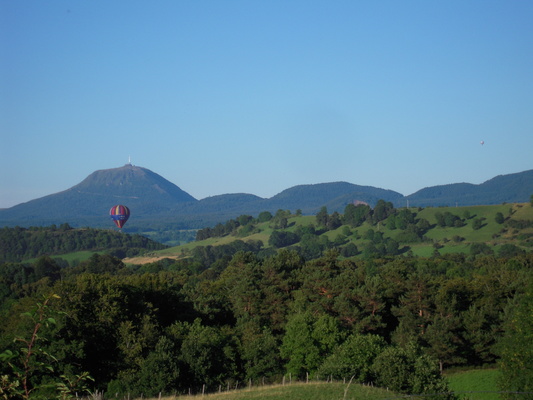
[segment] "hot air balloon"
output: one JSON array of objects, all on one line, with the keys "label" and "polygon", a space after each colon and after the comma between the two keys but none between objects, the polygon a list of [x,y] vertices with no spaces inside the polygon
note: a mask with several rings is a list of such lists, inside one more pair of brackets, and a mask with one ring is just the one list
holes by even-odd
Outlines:
[{"label": "hot air balloon", "polygon": [[130,211],[127,206],[121,205],[114,205],[110,210],[110,216],[118,228],[121,229],[127,221],[130,215]]},{"label": "hot air balloon", "polygon": [[479,142],[481,143],[479,144],[484,145],[484,141],[483,140]]}]

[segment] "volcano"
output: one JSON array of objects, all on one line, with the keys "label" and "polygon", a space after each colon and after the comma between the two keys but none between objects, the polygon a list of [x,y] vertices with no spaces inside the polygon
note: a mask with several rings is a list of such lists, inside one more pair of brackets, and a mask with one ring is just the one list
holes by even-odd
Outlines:
[{"label": "volcano", "polygon": [[194,204],[197,200],[174,184],[155,173],[145,168],[127,164],[122,167],[95,171],[80,183],[64,191],[26,202],[0,212],[0,219],[4,223],[15,221],[23,226],[29,223],[37,226],[67,222],[74,226],[104,226],[109,225],[108,211],[113,205],[120,204],[127,205],[132,211],[132,216],[142,216],[146,218],[167,213],[179,206],[189,203]]}]

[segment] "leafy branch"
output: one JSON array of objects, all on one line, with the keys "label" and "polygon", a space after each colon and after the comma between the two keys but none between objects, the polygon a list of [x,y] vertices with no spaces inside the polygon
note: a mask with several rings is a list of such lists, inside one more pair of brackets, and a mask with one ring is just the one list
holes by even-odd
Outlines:
[{"label": "leafy branch", "polygon": [[48,328],[57,324],[56,320],[50,315],[60,313],[51,309],[50,301],[61,298],[56,294],[52,294],[44,298],[44,302],[38,302],[33,310],[23,313],[22,316],[30,318],[33,324],[32,334],[28,339],[17,337],[14,342],[23,343],[18,352],[7,350],[0,354],[0,361],[8,363],[13,374],[0,376],[0,399],[22,399],[26,400],[34,397],[33,393],[38,390],[52,389],[58,392],[57,398],[63,400],[69,399],[75,391],[88,392],[87,381],[94,380],[85,372],[70,378],[65,375],[60,376],[61,381],[54,383],[43,383],[37,384],[35,378],[39,379],[46,374],[53,373],[54,369],[51,363],[59,361],[40,345],[47,340],[39,334],[44,326]]}]

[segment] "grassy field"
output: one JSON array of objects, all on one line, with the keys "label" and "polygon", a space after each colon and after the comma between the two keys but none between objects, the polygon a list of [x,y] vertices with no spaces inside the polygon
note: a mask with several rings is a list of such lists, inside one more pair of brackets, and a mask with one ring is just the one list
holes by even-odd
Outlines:
[{"label": "grassy field", "polygon": [[[189,396],[178,396],[162,397],[161,400],[195,400],[199,399],[212,400],[255,400],[259,399],[270,400],[384,400],[396,398],[398,395],[393,392],[382,389],[359,385],[339,382],[329,383],[322,382],[318,383],[315,382],[311,383],[296,383],[284,385],[273,385],[257,387],[212,394]],[[157,400],[158,397],[154,398],[145,400]]]},{"label": "grassy field", "polygon": [[451,390],[459,394],[460,399],[477,400],[500,400],[499,393],[493,393],[498,391],[497,383],[500,373],[498,369],[480,369],[476,370],[471,370],[452,373],[447,376],[449,384]]}]

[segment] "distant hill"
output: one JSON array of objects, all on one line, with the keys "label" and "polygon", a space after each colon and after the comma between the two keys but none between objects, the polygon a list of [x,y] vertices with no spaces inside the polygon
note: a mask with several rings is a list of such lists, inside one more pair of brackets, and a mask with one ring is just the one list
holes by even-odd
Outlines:
[{"label": "distant hill", "polygon": [[423,207],[432,206],[448,206],[489,205],[500,204],[506,202],[528,202],[533,192],[533,170],[529,170],[523,172],[505,175],[500,175],[478,185],[466,183],[460,183],[436,186],[425,188],[405,197],[411,206],[419,206]]},{"label": "distant hill", "polygon": [[345,182],[335,182],[309,185],[300,185],[287,189],[268,199],[261,198],[253,195],[245,194],[231,194],[209,197],[194,204],[179,207],[183,212],[185,208],[190,212],[207,215],[216,213],[236,216],[244,214],[257,214],[263,211],[275,212],[280,209],[294,211],[299,209],[305,214],[316,214],[322,206],[326,206],[329,211],[336,211],[343,212],[346,205],[357,200],[366,202],[374,205],[379,199],[394,202],[403,197],[400,193],[368,186],[361,186]]},{"label": "distant hill", "polygon": [[304,214],[317,213],[322,206],[326,206],[329,211],[336,211],[343,212],[346,205],[358,200],[373,205],[380,199],[392,202],[396,202],[404,197],[400,193],[389,190],[382,189],[369,186],[361,186],[345,182],[337,182],[333,183],[329,183],[309,185],[300,185],[285,190],[268,200],[272,208],[296,210],[300,208]]},{"label": "distant hill", "polygon": [[369,186],[361,186],[346,182],[336,182],[293,186],[268,199],[249,194],[225,194],[198,200],[161,176],[145,168],[127,164],[122,167],[97,171],[91,174],[83,181],[69,189],[5,209],[0,209],[0,226],[43,226],[66,223],[72,226],[113,227],[108,216],[109,209],[116,204],[125,204],[133,211],[125,229],[130,232],[145,232],[149,230],[198,229],[231,219],[243,214],[256,216],[263,211],[275,212],[280,209],[293,211],[301,210],[303,214],[315,214],[325,205],[329,212],[337,211],[343,213],[346,205],[360,200],[373,206],[380,198],[398,207],[405,206],[408,200],[411,206],[490,205],[505,202],[528,202],[533,191],[533,170],[496,177],[480,185],[462,183],[429,187],[405,197],[398,192]]}]

